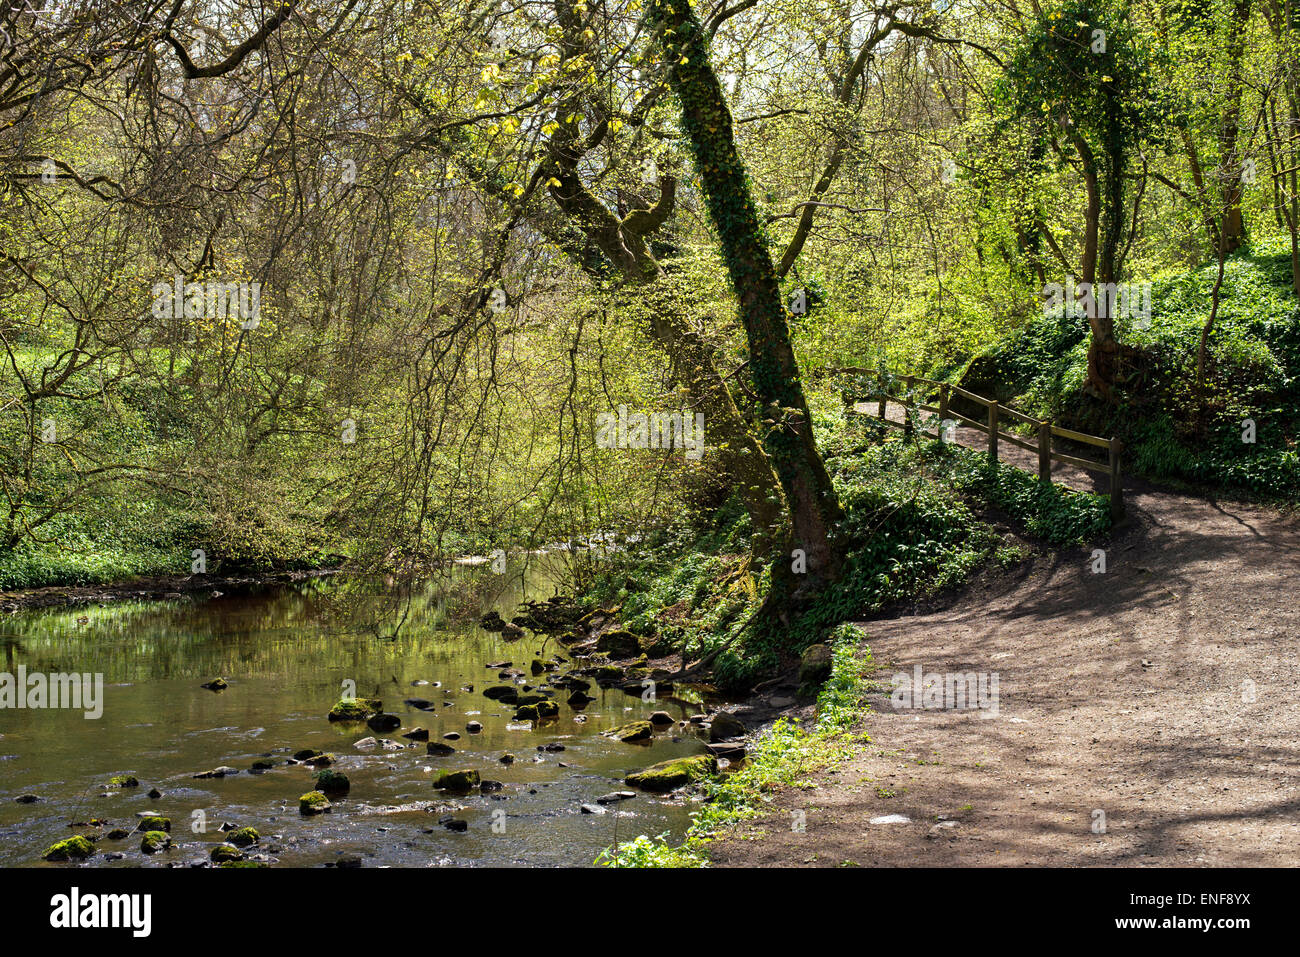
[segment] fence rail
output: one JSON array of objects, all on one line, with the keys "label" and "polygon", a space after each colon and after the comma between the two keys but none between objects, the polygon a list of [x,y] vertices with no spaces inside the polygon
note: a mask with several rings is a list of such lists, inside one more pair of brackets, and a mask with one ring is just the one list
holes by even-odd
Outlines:
[{"label": "fence rail", "polygon": [[[945,421],[962,424],[988,435],[988,455],[996,462],[999,457],[999,444],[1004,441],[1038,455],[1038,476],[1041,481],[1051,481],[1052,462],[1056,462],[1108,475],[1111,520],[1118,523],[1124,516],[1122,457],[1124,443],[1118,438],[1101,438],[1054,425],[955,385],[912,375],[896,376],[883,371],[849,368],[838,372],[874,377],[879,387],[864,393],[845,392],[846,412],[857,414],[856,404],[878,402],[875,418],[887,426],[901,429],[908,435],[915,431],[913,412],[923,411],[939,415],[939,429],[937,433],[921,427],[921,434],[941,439]],[[1058,451],[1052,448],[1053,437],[1104,449],[1109,460],[1103,463]],[[961,397],[987,409],[986,421],[981,422],[954,411],[951,407],[953,397]],[[1006,418],[1034,427],[1035,441],[1003,431],[1001,423]],[[887,419],[887,404],[890,400],[905,407],[903,423]],[[888,392],[889,384],[894,381],[903,383],[903,396]],[[937,398],[937,405],[919,400]]]}]

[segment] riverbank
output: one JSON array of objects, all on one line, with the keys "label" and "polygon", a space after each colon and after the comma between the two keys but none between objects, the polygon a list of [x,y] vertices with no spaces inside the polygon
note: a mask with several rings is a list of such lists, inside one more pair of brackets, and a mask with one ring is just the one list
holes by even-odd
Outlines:
[{"label": "riverbank", "polygon": [[273,571],[233,575],[146,576],[109,584],[56,586],[0,592],[0,612],[10,613],[27,610],[68,607],[126,601],[182,600],[200,597],[217,597],[251,589],[291,585],[315,578],[328,577],[340,573],[337,568],[300,571]]}]

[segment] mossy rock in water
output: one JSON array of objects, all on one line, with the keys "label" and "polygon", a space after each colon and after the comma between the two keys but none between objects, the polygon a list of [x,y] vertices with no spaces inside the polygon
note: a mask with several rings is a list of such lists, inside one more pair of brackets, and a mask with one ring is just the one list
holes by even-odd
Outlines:
[{"label": "mossy rock in water", "polygon": [[240,860],[236,861],[226,861],[217,865],[222,868],[264,868],[268,866],[266,863],[258,861]]},{"label": "mossy rock in water", "polygon": [[712,754],[702,754],[662,762],[628,775],[625,780],[627,784],[647,791],[666,792],[713,774],[717,773],[717,760]]},{"label": "mossy rock in water", "polygon": [[72,860],[83,860],[93,855],[96,849],[89,839],[80,834],[52,844],[42,856],[43,860],[57,862]]},{"label": "mossy rock in water", "polygon": [[228,844],[223,844],[215,846],[210,853],[210,858],[214,863],[221,864],[242,861],[244,857],[243,852],[237,848]]},{"label": "mossy rock in water", "polygon": [[648,720],[637,720],[606,732],[607,735],[625,743],[631,743],[650,740],[653,733],[653,727]]},{"label": "mossy rock in water", "polygon": [[312,791],[302,795],[299,799],[299,810],[302,815],[314,815],[324,813],[330,810],[331,805],[326,795],[319,791]]},{"label": "mossy rock in water", "polygon": [[170,820],[166,817],[150,815],[142,818],[137,827],[137,831],[159,831],[170,832]]},{"label": "mossy rock in water", "polygon": [[315,776],[316,785],[318,790],[326,794],[346,794],[350,789],[350,782],[345,773],[329,769],[318,772]]},{"label": "mossy rock in water", "polygon": [[153,830],[145,833],[142,838],[141,851],[147,854],[153,854],[169,849],[172,844],[170,836],[164,831]]},{"label": "mossy rock in water", "polygon": [[111,778],[108,785],[112,787],[129,788],[139,787],[139,782],[137,778],[131,775],[119,775]]},{"label": "mossy rock in water", "polygon": [[594,668],[590,672],[598,683],[619,681],[623,679],[624,675],[623,669],[614,665],[602,665]]},{"label": "mossy rock in water", "polygon": [[260,841],[260,834],[255,828],[249,827],[244,827],[231,832],[227,838],[228,843],[237,847],[242,848],[250,846]]},{"label": "mossy rock in water", "polygon": [[521,706],[517,708],[514,714],[514,720],[527,720],[538,721],[546,718],[558,716],[559,711],[559,705],[551,699],[543,699],[535,703]]},{"label": "mossy rock in water", "polygon": [[440,774],[433,782],[434,789],[465,793],[480,785],[480,776],[478,770],[466,769],[455,771],[447,771]]},{"label": "mossy rock in water", "polygon": [[519,696],[517,688],[511,685],[500,685],[487,688],[481,693],[487,698],[500,701],[506,704],[515,704],[519,703]]},{"label": "mossy rock in water", "polygon": [[640,641],[636,634],[621,629],[604,633],[597,639],[596,650],[608,654],[612,658],[619,659],[634,658],[642,653]]},{"label": "mossy rock in water", "polygon": [[370,716],[382,713],[382,701],[374,698],[343,698],[333,706],[329,713],[328,717],[331,722],[342,721],[366,721]]}]

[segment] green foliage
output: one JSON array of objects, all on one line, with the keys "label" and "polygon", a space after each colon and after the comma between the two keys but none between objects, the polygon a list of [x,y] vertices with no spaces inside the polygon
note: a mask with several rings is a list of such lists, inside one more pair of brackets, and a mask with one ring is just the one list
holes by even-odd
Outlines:
[{"label": "green foliage", "polygon": [[1041,482],[1036,476],[1010,465],[990,461],[984,453],[952,445],[935,445],[925,451],[926,458],[955,488],[978,495],[983,500],[1000,508],[1032,535],[1056,546],[1089,543],[1102,537],[1110,528],[1109,501],[1107,496],[1075,491],[1055,483]]},{"label": "green foliage", "polygon": [[[1060,127],[1085,138],[1097,154],[1123,152],[1150,134],[1161,116],[1153,48],[1130,22],[1128,4],[1122,0],[1067,0],[1043,11],[1015,49],[995,98],[1005,101],[1019,118],[1029,118],[1045,127]],[[1122,169],[1108,171],[1118,176]]]},{"label": "green foliage", "polygon": [[[1036,537],[1057,545],[1091,541],[1109,529],[1108,504],[1103,496],[1072,492],[1005,465],[990,466],[981,455],[948,445],[892,443],[836,458],[833,478],[847,514],[840,531],[847,549],[843,576],[788,626],[770,627],[753,615],[768,592],[769,570],[751,570],[747,556],[730,549],[744,541],[743,521],[732,509],[723,510],[718,526],[693,535],[665,536],[618,557],[589,593],[589,599],[620,603],[622,619],[634,633],[654,635],[693,658],[726,644],[714,663],[714,681],[722,690],[743,692],[847,620],[877,615],[960,585],[984,562],[1004,554],[1001,540],[975,513],[980,505],[996,505]],[[842,439],[827,442],[830,451],[843,446]]]},{"label": "green foliage", "polygon": [[[1205,386],[1198,397],[1195,387],[1196,358],[1217,271],[1215,264],[1153,280],[1151,326],[1139,329],[1131,318],[1120,322],[1121,339],[1135,348],[1135,361],[1122,372],[1116,405],[1099,404],[1082,393],[1086,366],[1086,320],[1059,316],[1038,316],[964,365],[961,382],[979,394],[992,394],[1026,412],[1087,433],[1121,437],[1126,442],[1126,473],[1246,491],[1268,498],[1291,499],[1300,491],[1297,457],[1300,432],[1300,311],[1291,292],[1288,252],[1266,246],[1227,259],[1217,319],[1209,340]],[[1242,442],[1244,420],[1256,422],[1256,443]]]}]

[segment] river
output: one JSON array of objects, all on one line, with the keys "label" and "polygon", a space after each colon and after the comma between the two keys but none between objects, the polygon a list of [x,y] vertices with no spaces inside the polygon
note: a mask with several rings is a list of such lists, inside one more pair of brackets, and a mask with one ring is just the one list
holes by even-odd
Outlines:
[{"label": "river", "polygon": [[[570,657],[566,648],[536,636],[510,641],[477,626],[478,613],[494,607],[509,619],[523,596],[549,597],[554,587],[545,562],[498,577],[483,569],[457,569],[455,588],[426,586],[408,603],[380,590],[358,595],[336,580],[315,579],[298,586],[159,602],[133,602],[11,614],[2,625],[7,673],[103,673],[103,715],[95,720],[70,709],[0,709],[0,866],[41,866],[45,848],[75,834],[134,828],[142,811],[170,818],[174,849],[151,856],[141,853],[139,833],[115,841],[102,836],[86,866],[171,866],[203,863],[222,838],[221,824],[255,827],[263,837],[253,852],[283,866],[590,865],[601,849],[641,834],[681,836],[689,823],[690,799],[644,794],[618,804],[596,805],[597,797],[621,789],[627,771],[704,749],[689,730],[675,724],[643,745],[620,743],[598,733],[662,709],[680,720],[699,709],[674,699],[649,702],[616,688],[590,688],[595,700],[579,711],[560,701],[560,717],[538,728],[512,721],[513,709],[482,696],[483,689],[503,683],[488,663],[510,661],[527,675],[533,658]],[[331,752],[352,786],[327,815],[303,817],[297,798],[313,788],[313,768],[289,760],[300,748]],[[347,680],[402,719],[402,729],[377,736],[363,724],[330,723],[326,716]],[[431,787],[436,772],[464,767],[504,786],[499,792],[449,798]],[[424,727],[435,743],[447,732],[460,733],[453,756],[435,757],[400,734]],[[358,749],[354,743],[369,737],[387,738],[403,745],[400,750]],[[108,787],[111,777],[130,774],[141,782],[138,788]],[[221,765],[240,772],[218,778],[193,777]],[[409,615],[394,640],[384,640],[404,607]],[[218,675],[230,683],[221,693],[200,687]],[[460,833],[438,823],[450,815],[468,824]],[[406,699],[428,699],[429,711],[402,703]],[[249,771],[258,759],[274,763],[266,772]],[[108,822],[101,827],[68,827],[93,819]],[[603,809],[603,814],[582,813],[583,803]],[[470,721],[482,723],[482,733],[467,733]]]}]

